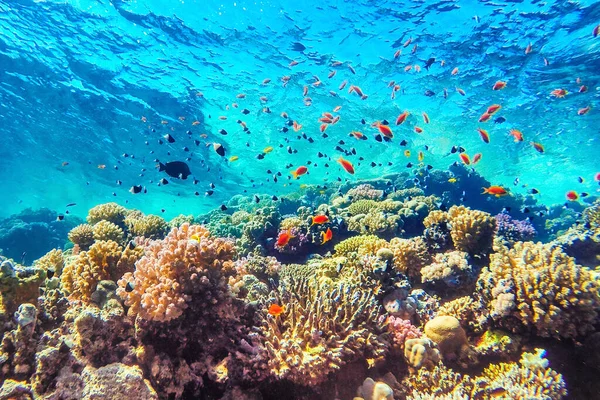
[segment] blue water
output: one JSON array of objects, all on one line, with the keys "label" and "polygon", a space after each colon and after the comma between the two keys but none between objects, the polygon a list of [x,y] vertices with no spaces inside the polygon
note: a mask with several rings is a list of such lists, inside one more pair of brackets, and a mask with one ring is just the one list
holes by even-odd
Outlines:
[{"label": "blue water", "polygon": [[[63,212],[67,203],[78,203],[70,212],[83,216],[95,204],[110,201],[166,216],[205,211],[241,192],[279,194],[296,189],[299,184],[327,184],[338,179],[370,178],[405,170],[408,161],[418,164],[417,152],[424,151],[424,162],[442,170],[460,159],[449,151],[453,145],[462,146],[470,156],[482,152],[483,158],[474,168],[494,184],[503,185],[515,193],[525,193],[535,186],[541,203],[564,203],[567,190],[596,194],[599,187],[593,175],[600,171],[597,155],[600,120],[600,39],[591,33],[600,20],[600,2],[588,1],[461,1],[333,1],[329,2],[193,1],[0,1],[0,193],[0,216],[44,206]],[[187,158],[196,183],[171,178],[156,170],[154,158],[164,162]],[[356,175],[347,175],[334,160],[341,154],[334,149],[341,139],[358,154],[345,157],[355,164]],[[389,143],[376,143],[372,121],[388,119],[396,137]],[[328,138],[320,137],[318,117],[340,105],[339,123],[327,129]],[[478,123],[479,116],[493,103],[501,104],[505,124]],[[284,111],[304,126],[302,131],[282,133]],[[297,181],[288,181],[289,171],[306,164],[310,172]],[[227,150],[227,157],[219,157],[206,143],[221,142]],[[365,101],[347,90],[350,84],[359,86],[369,96]],[[395,118],[406,109],[412,114],[404,125],[394,126]],[[508,131],[513,128],[523,131],[524,141],[516,144]],[[491,137],[489,145],[480,140],[476,127],[487,129]],[[402,87],[392,101],[387,83],[392,80]],[[356,129],[370,138],[360,142],[347,135]],[[551,91],[562,87],[570,93],[564,98],[551,97]],[[129,194],[132,185],[145,185],[147,194]],[[497,79],[508,82],[505,90],[491,91]],[[175,143],[157,143],[167,132],[175,138]],[[546,153],[537,153],[529,142],[543,143]],[[261,160],[256,157],[268,145],[275,149]],[[312,105],[306,107],[302,87],[307,86]],[[431,56],[437,60],[427,72],[422,66]],[[421,72],[403,70],[407,65],[421,65]],[[577,110],[591,105],[589,113],[579,117]],[[307,48],[302,52],[291,48],[296,41]],[[248,125],[249,135],[236,122],[239,118]],[[421,113],[427,112],[432,123],[424,125]],[[212,182],[216,187],[212,196],[204,195]],[[332,160],[318,159],[317,152],[326,153]],[[350,83],[344,90],[337,89],[344,79]],[[425,130],[420,135],[413,131],[415,124]],[[272,180],[277,171],[283,173],[276,184]],[[402,152],[407,148],[413,151],[409,160]],[[171,184],[156,186],[164,176]],[[588,87],[586,94],[577,92],[582,84]],[[314,143],[298,137],[303,131]],[[433,97],[424,96],[426,89],[436,93]],[[459,87],[467,93],[462,97],[454,88]],[[291,77],[284,88],[282,82],[284,76]],[[315,75],[323,82],[315,88]],[[298,151],[289,155],[287,145]]]}]

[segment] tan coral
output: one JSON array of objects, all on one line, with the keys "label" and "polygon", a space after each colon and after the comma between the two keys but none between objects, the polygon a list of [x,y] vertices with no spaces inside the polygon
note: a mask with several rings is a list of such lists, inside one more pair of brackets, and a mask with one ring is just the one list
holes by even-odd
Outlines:
[{"label": "tan coral", "polygon": [[69,240],[76,245],[78,245],[81,250],[87,250],[94,242],[94,233],[92,225],[88,224],[81,224],[72,228],[68,234]]},{"label": "tan coral", "polygon": [[366,199],[362,199],[356,201],[352,203],[348,206],[347,210],[350,215],[355,216],[361,214],[367,214],[372,210],[378,208],[379,202],[374,200]]},{"label": "tan coral", "polygon": [[117,225],[111,222],[103,220],[94,225],[93,227],[94,241],[112,241],[118,243],[123,243],[124,231]]},{"label": "tan coral", "polygon": [[476,254],[487,253],[491,248],[496,228],[496,221],[490,214],[476,210],[472,210],[463,206],[453,206],[448,211],[451,228],[450,232],[454,245],[457,250],[464,251],[470,254]]},{"label": "tan coral", "polygon": [[34,266],[42,269],[46,271],[52,271],[54,276],[60,276],[64,267],[65,263],[65,258],[61,249],[52,249],[47,253],[43,256],[34,262]]},{"label": "tan coral", "polygon": [[123,226],[124,219],[127,214],[127,210],[123,207],[113,202],[102,204],[96,206],[89,210],[87,218],[88,223],[93,225],[101,221],[108,221],[120,226]]},{"label": "tan coral", "polygon": [[415,277],[419,276],[421,268],[431,262],[431,258],[426,244],[422,237],[417,237],[409,239],[393,238],[390,242],[390,249],[394,255],[394,268],[398,271],[406,274],[411,277]]},{"label": "tan coral", "polygon": [[133,219],[129,221],[129,230],[131,234],[136,237],[142,237],[150,239],[161,239],[165,236],[169,229],[169,225],[167,223],[162,217],[154,215],[147,215],[140,218]]},{"label": "tan coral", "polygon": [[387,244],[386,240],[381,239],[374,235],[361,235],[348,238],[337,244],[336,244],[334,248],[336,255],[341,256],[347,256],[352,253],[357,253],[367,254],[372,250],[380,248]]},{"label": "tan coral", "polygon": [[366,378],[362,385],[358,388],[357,393],[357,397],[353,400],[394,400],[393,391],[391,387],[384,382],[376,382],[371,378]]},{"label": "tan coral", "polygon": [[460,358],[461,360],[470,358],[471,351],[469,347],[465,330],[461,327],[460,323],[456,318],[449,316],[437,316],[426,323],[424,329],[425,335],[436,343],[444,359],[451,359]]},{"label": "tan coral", "polygon": [[[489,267],[482,270],[478,282],[478,291],[492,318],[505,325],[511,320],[505,317],[515,317],[523,326],[535,330],[538,335],[567,338],[571,338],[593,331],[600,306],[600,280],[599,273],[576,264],[573,258],[566,255],[560,247],[555,245],[527,242],[516,242],[511,250],[503,246],[498,247],[496,253],[492,254]],[[518,327],[505,327],[518,329]]]},{"label": "tan coral", "polygon": [[404,356],[409,365],[415,368],[419,368],[424,367],[429,369],[435,366],[440,360],[440,354],[435,344],[431,339],[424,337],[420,338],[408,339],[404,342]]},{"label": "tan coral", "polygon": [[472,269],[468,262],[468,253],[459,251],[451,251],[451,252],[435,254],[433,262],[420,270],[423,283],[430,282],[434,283],[439,282],[444,282],[450,286],[458,286],[462,283],[466,282],[472,274]]}]

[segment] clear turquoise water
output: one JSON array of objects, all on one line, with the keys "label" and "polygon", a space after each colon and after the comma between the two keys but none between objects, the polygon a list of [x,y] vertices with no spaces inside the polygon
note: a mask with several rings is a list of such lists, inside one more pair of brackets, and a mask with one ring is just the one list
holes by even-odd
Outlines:
[{"label": "clear turquoise water", "polygon": [[[280,194],[296,188],[299,183],[326,184],[340,177],[354,179],[370,178],[407,169],[400,141],[407,140],[413,163],[419,150],[425,153],[424,163],[443,169],[459,159],[449,148],[462,145],[468,154],[483,153],[483,159],[474,168],[491,181],[521,194],[535,186],[544,204],[562,203],[568,189],[597,194],[599,186],[593,179],[600,168],[597,156],[600,127],[600,39],[591,33],[600,20],[600,2],[530,1],[427,1],[399,2],[385,1],[277,2],[225,1],[0,1],[0,193],[1,217],[25,208],[46,206],[63,212],[67,203],[76,202],[71,212],[81,215],[100,202],[113,201],[154,214],[165,208],[164,216],[203,212],[242,192]],[[164,162],[187,158],[198,184],[169,178],[170,185],[157,187],[156,183],[166,175],[155,170],[155,157]],[[351,178],[334,162],[339,153],[334,148],[341,139],[358,154],[347,158],[355,164],[356,174]],[[371,121],[390,120],[396,137],[389,143],[376,143]],[[328,138],[320,137],[318,117],[340,105],[340,122],[327,129]],[[478,123],[479,116],[493,103],[501,104],[505,124]],[[303,130],[315,143],[297,137],[293,130],[283,134],[282,110],[304,126]],[[310,161],[309,174],[289,186],[289,171]],[[368,99],[337,89],[343,80],[361,87]],[[428,70],[404,72],[405,65],[422,65],[431,56],[438,61]],[[227,148],[227,158],[221,158],[204,143],[217,141]],[[412,113],[406,124],[397,127],[392,124],[404,109]],[[523,143],[514,143],[508,131],[516,127],[526,136]],[[402,88],[393,101],[387,83],[394,79]],[[492,143],[482,143],[475,128],[488,129]],[[361,131],[370,138],[360,142],[347,136],[352,129]],[[149,193],[134,195],[127,192],[132,185],[145,185]],[[553,89],[566,88],[570,93],[560,100],[549,95]],[[539,154],[528,144],[532,141],[543,143],[547,153]],[[268,145],[276,148],[261,161],[255,157]],[[158,140],[169,132],[176,143],[158,145]],[[496,80],[506,80],[506,90],[490,90]],[[303,86],[309,86],[310,108],[304,104]],[[318,151],[333,157],[326,169]],[[297,41],[307,47],[302,53],[290,47]],[[251,133],[247,135],[235,121],[244,120]],[[213,196],[204,196],[211,182],[217,185]],[[424,126],[420,113],[427,112],[432,122]],[[578,116],[577,109],[592,106],[588,115]],[[271,175],[279,172],[284,175],[274,184]],[[425,129],[421,135],[413,132],[415,124]],[[291,76],[286,88],[282,86],[282,76]],[[587,93],[578,93],[581,83],[589,88]],[[426,89],[436,92],[435,97],[424,96]],[[240,160],[230,163],[226,159],[235,154]],[[456,86],[466,90],[466,97],[456,92]],[[294,155],[285,151],[288,145],[297,150]],[[532,52],[525,55],[527,44],[532,43]],[[411,37],[413,42],[405,48],[401,45]],[[317,75],[323,85],[313,87]],[[332,68],[334,59],[344,64]],[[267,105],[273,113],[261,112]],[[403,54],[394,60],[398,48]],[[227,137],[217,132],[225,128]],[[372,161],[383,165],[370,167]]]}]

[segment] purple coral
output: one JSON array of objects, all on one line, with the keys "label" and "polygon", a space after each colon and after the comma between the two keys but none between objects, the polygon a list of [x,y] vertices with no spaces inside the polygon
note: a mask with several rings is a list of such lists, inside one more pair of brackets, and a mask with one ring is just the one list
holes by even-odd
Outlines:
[{"label": "purple coral", "polygon": [[534,227],[529,220],[518,220],[514,219],[508,214],[503,212],[495,216],[497,223],[497,235],[511,242],[531,240],[537,233]]},{"label": "purple coral", "polygon": [[388,326],[388,330],[390,334],[392,342],[397,349],[403,351],[405,340],[419,338],[422,336],[422,332],[418,328],[412,324],[410,320],[404,319],[399,317],[389,316],[387,320]]}]

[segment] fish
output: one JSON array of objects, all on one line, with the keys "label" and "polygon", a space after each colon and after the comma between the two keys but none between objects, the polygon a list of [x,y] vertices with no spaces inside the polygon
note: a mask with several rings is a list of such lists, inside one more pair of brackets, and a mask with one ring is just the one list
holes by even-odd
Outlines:
[{"label": "fish", "polygon": [[271,304],[268,309],[268,314],[269,314],[276,317],[280,315],[284,312],[284,308],[281,306],[277,304]]},{"label": "fish", "polygon": [[238,160],[239,158],[240,157],[233,155],[235,156],[231,156],[229,159],[230,162],[234,162]]},{"label": "fish", "polygon": [[141,192],[142,192],[143,188],[141,185],[134,185],[128,190],[133,194],[137,194]]},{"label": "fish", "polygon": [[501,116],[499,117],[497,117],[494,121],[495,124],[500,124],[505,122],[506,120],[507,119]]},{"label": "fish", "polygon": [[469,156],[465,153],[461,153],[460,152],[459,157],[464,164],[466,165],[470,165],[471,163]]},{"label": "fish", "polygon": [[460,68],[456,67],[452,70],[451,75],[453,75],[453,76],[458,74],[459,70],[459,69]]},{"label": "fish", "polygon": [[270,78],[266,78],[262,81],[262,85],[266,85],[271,82],[271,79]]},{"label": "fish", "polygon": [[457,87],[456,89],[459,94],[463,96],[467,95],[466,94],[466,92],[462,89]]},{"label": "fish", "polygon": [[490,141],[489,134],[486,130],[479,128],[477,128],[478,131],[482,140],[486,143],[489,143]]},{"label": "fish", "polygon": [[346,80],[344,80],[339,86],[338,90],[343,90],[347,84],[349,82]]},{"label": "fish", "polygon": [[566,193],[566,196],[567,200],[572,201],[576,201],[579,199],[579,195],[575,191],[571,190]]},{"label": "fish", "polygon": [[412,41],[412,37],[409,38],[409,39],[404,42],[403,47],[405,48],[409,46]]},{"label": "fish", "polygon": [[587,114],[591,109],[590,105],[589,107],[588,105],[587,107],[579,109],[577,113],[580,116]]},{"label": "fish", "polygon": [[491,117],[491,115],[486,112],[481,115],[478,121],[479,122],[488,122]]},{"label": "fish", "polygon": [[246,98],[246,94],[242,93],[240,93],[236,95],[236,98],[241,99],[242,99]]},{"label": "fish", "polygon": [[482,154],[480,153],[476,153],[473,157],[471,163],[473,165],[477,164],[481,159],[482,158]]},{"label": "fish", "polygon": [[459,180],[457,178],[453,177],[451,178],[449,178],[448,181],[450,183],[455,183]]},{"label": "fish", "polygon": [[510,136],[511,134],[514,138],[514,141],[517,142],[522,142],[523,140],[523,136],[522,132],[516,129],[511,129],[510,132]]},{"label": "fish", "polygon": [[405,149],[404,154],[406,157],[410,157],[411,156],[411,152],[410,150],[406,150]]},{"label": "fish", "polygon": [[332,239],[333,233],[329,227],[326,232],[321,232],[322,241],[321,245],[323,245]]},{"label": "fish", "polygon": [[482,188],[483,190],[482,194],[489,194],[498,197],[500,197],[508,194],[507,190],[501,186],[490,186],[489,188],[485,188],[485,187]]},{"label": "fish", "polygon": [[333,110],[333,112],[339,112],[342,108],[342,106],[338,106],[340,105],[336,106]]},{"label": "fish", "polygon": [[530,42],[526,48],[525,50],[525,54],[527,54],[531,53],[532,49],[532,43]]},{"label": "fish", "polygon": [[394,59],[396,59],[402,54],[402,50],[400,49],[398,49],[394,54]]},{"label": "fish", "polygon": [[367,140],[367,137],[362,133],[358,131],[351,131],[349,135],[350,136],[354,137],[359,140]]},{"label": "fish", "polygon": [[160,172],[164,171],[171,177],[185,180],[191,173],[190,169],[187,163],[180,161],[174,161],[172,162],[168,162],[165,164],[159,162],[158,167]]},{"label": "fish", "polygon": [[[409,115],[410,115],[408,111],[403,111],[397,118],[395,124],[398,125],[403,124],[406,120]],[[384,132],[381,133],[385,134]],[[380,130],[381,132],[381,129]]]},{"label": "fish", "polygon": [[329,72],[328,77],[329,79],[333,78],[336,75],[337,71],[335,70],[333,70]]},{"label": "fish", "polygon": [[319,224],[317,225],[323,224],[329,222],[329,218],[325,215],[318,215],[312,217],[312,225]]},{"label": "fish", "polygon": [[226,150],[223,145],[222,145],[218,143],[213,143],[213,148],[218,155],[223,157],[226,153]]},{"label": "fish", "polygon": [[106,165],[104,164],[100,164],[96,166],[98,167],[97,168],[102,170],[106,168]]},{"label": "fish", "polygon": [[504,81],[497,81],[493,86],[492,90],[496,91],[497,90],[502,90],[506,88],[507,83]]},{"label": "fish", "polygon": [[580,85],[579,92],[580,93],[586,93],[588,91],[588,87],[584,85],[582,85],[581,87]]},{"label": "fish", "polygon": [[264,150],[263,148],[263,153],[266,153],[267,154],[273,151],[274,148],[271,146],[266,147]]},{"label": "fish", "polygon": [[378,123],[377,126],[378,130],[386,137],[389,138],[393,138],[393,133],[391,129],[388,125],[383,125],[385,124]]},{"label": "fish", "polygon": [[352,74],[356,74],[356,72],[354,68],[350,65],[348,65],[348,67],[350,71]]},{"label": "fish", "polygon": [[337,161],[349,174],[353,175],[355,172],[353,164],[349,161],[340,156]]},{"label": "fish", "polygon": [[421,151],[419,151],[418,156],[418,161],[421,162],[424,160],[424,153]]},{"label": "fish", "polygon": [[600,34],[600,24],[598,25],[594,28],[592,33],[594,38],[599,36]]},{"label": "fish", "polygon": [[429,58],[425,63],[424,68],[427,70],[435,63],[436,59],[432,57],[433,58]]},{"label": "fish", "polygon": [[302,125],[298,123],[295,121],[293,121],[293,128],[295,132],[298,132],[301,128],[302,130]]},{"label": "fish", "polygon": [[545,151],[544,146],[541,144],[537,142],[530,142],[530,143],[534,148],[538,152],[543,154]]},{"label": "fish", "polygon": [[64,167],[69,165],[69,162],[65,161],[66,162],[62,162],[61,165],[62,166]]},{"label": "fish", "polygon": [[598,173],[596,173],[594,177],[594,179],[596,182],[600,182],[600,172]]},{"label": "fish", "polygon": [[423,119],[425,124],[429,124],[430,123],[430,119],[427,113],[425,112],[422,113]]},{"label": "fish", "polygon": [[292,171],[291,172],[291,173],[294,178],[294,179],[298,179],[298,177],[303,175],[307,173],[308,172],[308,168],[305,166],[299,166],[296,170]]},{"label": "fish", "polygon": [[423,132],[423,129],[417,126],[415,126],[414,129],[415,133],[418,133],[419,134]]},{"label": "fish", "polygon": [[560,88],[561,89],[556,89],[552,90],[551,95],[557,98],[563,98],[569,93],[567,90]]},{"label": "fish", "polygon": [[492,115],[493,115],[502,108],[502,106],[498,104],[494,104],[490,106],[487,109],[486,113]]},{"label": "fish", "polygon": [[291,234],[291,231],[287,231],[281,232],[278,236],[276,243],[277,247],[283,247],[287,245],[291,239],[295,238],[296,237]]},{"label": "fish", "polygon": [[229,208],[224,204],[223,203],[220,207],[221,212],[222,211],[225,211]]},{"label": "fish", "polygon": [[424,93],[424,95],[428,97],[432,97],[435,96],[436,93],[429,89],[427,89]]}]

